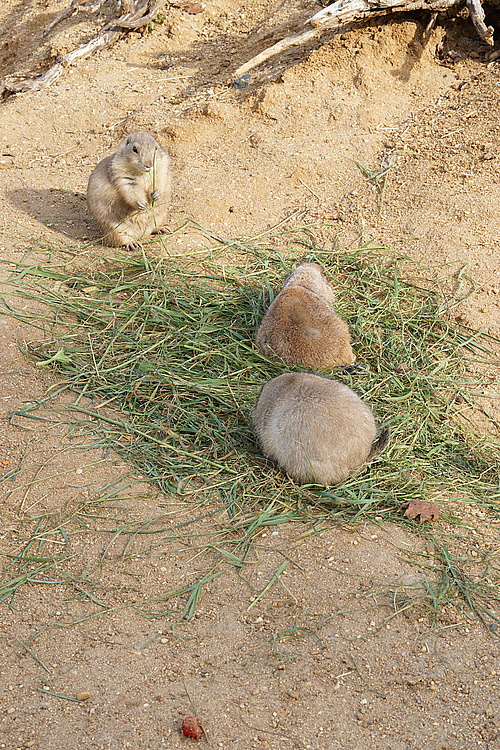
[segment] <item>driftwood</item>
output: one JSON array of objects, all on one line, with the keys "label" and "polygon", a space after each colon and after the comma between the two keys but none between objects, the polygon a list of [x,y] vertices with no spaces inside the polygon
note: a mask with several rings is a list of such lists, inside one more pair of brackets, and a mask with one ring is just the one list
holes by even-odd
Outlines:
[{"label": "driftwood", "polygon": [[[264,50],[235,71],[234,76],[238,78],[268,59],[280,53],[293,47],[302,45],[320,34],[326,29],[342,33],[347,30],[354,24],[373,18],[387,15],[391,13],[423,10],[432,12],[431,23],[435,23],[436,13],[448,10],[454,6],[460,7],[460,1],[454,0],[338,0],[317,13],[306,21],[306,29],[298,34],[284,38],[272,46]],[[466,0],[471,18],[480,37],[488,45],[493,46],[493,27],[484,25],[485,14],[479,0]]]},{"label": "driftwood", "polygon": [[[466,4],[472,21],[480,37],[486,44],[493,46],[493,27],[485,25],[485,16],[480,0],[338,0],[307,20],[303,31],[293,36],[286,37],[263,51],[236,70],[234,76],[238,78],[268,59],[290,48],[304,44],[328,29],[338,34],[366,20],[387,15],[391,13],[425,10],[431,12],[430,21],[424,33],[424,40],[428,37],[439,13]],[[95,51],[111,45],[129,31],[143,27],[153,21],[166,5],[168,0],[113,0],[116,9],[113,18],[85,44],[66,54],[57,57],[51,67],[42,74],[31,78],[13,74],[0,81],[0,96],[6,97],[12,94],[41,90],[56,81],[68,66]],[[80,12],[97,13],[109,0],[71,0],[71,4],[42,31],[42,38],[47,37],[58,24]],[[498,58],[498,53],[494,53],[490,59]]]},{"label": "driftwood", "polygon": [[[92,37],[87,43],[64,55],[59,55],[52,66],[41,75],[31,78],[23,78],[13,75],[0,82],[0,95],[6,96],[17,93],[38,91],[48,86],[58,79],[67,67],[77,60],[87,56],[93,52],[110,45],[126,34],[128,30],[137,29],[145,26],[153,20],[166,4],[166,0],[115,0],[116,9],[115,16],[103,29]],[[71,4],[48,25],[42,33],[42,38],[47,37],[57,24],[79,12],[94,13],[100,10],[107,0],[89,0],[85,2],[78,0],[72,0]]]}]

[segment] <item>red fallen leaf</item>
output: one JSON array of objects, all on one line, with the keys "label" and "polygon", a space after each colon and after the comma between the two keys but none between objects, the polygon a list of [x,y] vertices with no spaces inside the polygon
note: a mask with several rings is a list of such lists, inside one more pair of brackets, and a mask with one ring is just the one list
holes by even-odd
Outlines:
[{"label": "red fallen leaf", "polygon": [[183,719],[181,729],[182,733],[186,736],[197,740],[201,737],[202,733],[202,728],[200,723],[197,717],[192,716],[188,716]]},{"label": "red fallen leaf", "polygon": [[426,521],[436,521],[440,516],[440,511],[436,505],[427,502],[416,500],[414,500],[406,504],[405,516],[412,520],[418,517],[421,524]]}]

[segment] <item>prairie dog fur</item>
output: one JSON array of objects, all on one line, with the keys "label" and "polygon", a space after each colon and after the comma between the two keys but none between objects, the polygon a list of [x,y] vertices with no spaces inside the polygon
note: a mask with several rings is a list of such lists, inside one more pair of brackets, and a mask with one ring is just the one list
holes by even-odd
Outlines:
[{"label": "prairie dog fur", "polygon": [[351,364],[356,360],[351,347],[349,330],[346,324],[334,311],[334,291],[328,283],[319,265],[312,263],[302,263],[286,278],[282,290],[273,301],[264,316],[256,335],[256,344],[260,352],[273,361],[282,361],[288,364],[300,364],[313,369],[324,369]]},{"label": "prairie dog fur", "polygon": [[129,134],[120,145],[115,153],[101,160],[90,175],[87,190],[87,202],[90,211],[98,223],[104,235],[103,240],[107,245],[124,246],[131,250],[141,249],[141,241],[160,229],[165,222],[171,195],[171,161],[168,154],[148,131],[136,131]]},{"label": "prairie dog fur", "polygon": [[383,430],[375,443],[377,427],[371,410],[354,391],[342,383],[309,373],[285,373],[269,381],[263,386],[253,414],[253,425],[264,454],[279,465],[292,478],[299,483],[310,483],[327,486],[342,482],[382,451],[388,440],[388,430]]}]

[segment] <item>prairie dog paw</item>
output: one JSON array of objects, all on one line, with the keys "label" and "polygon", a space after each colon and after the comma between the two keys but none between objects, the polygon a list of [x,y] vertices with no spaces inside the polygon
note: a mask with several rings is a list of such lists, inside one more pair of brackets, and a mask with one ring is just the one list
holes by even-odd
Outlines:
[{"label": "prairie dog paw", "polygon": [[139,210],[145,210],[148,206],[148,205],[147,201],[146,201],[140,200],[142,201],[137,201],[137,203],[136,204]]},{"label": "prairie dog paw", "polygon": [[138,242],[133,241],[124,245],[125,250],[131,252],[137,252],[142,250],[142,245]]},{"label": "prairie dog paw", "polygon": [[154,190],[151,194],[151,200],[153,201],[157,201],[161,196],[161,191],[159,190]]}]

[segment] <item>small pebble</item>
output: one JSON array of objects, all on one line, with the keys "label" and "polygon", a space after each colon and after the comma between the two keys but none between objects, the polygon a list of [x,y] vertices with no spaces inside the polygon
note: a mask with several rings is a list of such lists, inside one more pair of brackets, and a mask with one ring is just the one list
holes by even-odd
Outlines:
[{"label": "small pebble", "polygon": [[88,692],[81,692],[77,694],[76,697],[78,701],[85,701],[89,699],[90,697],[90,693]]},{"label": "small pebble", "polygon": [[[243,89],[247,87],[249,83],[251,77],[249,74],[245,74],[239,78],[234,81],[233,82],[233,87],[237,89]],[[486,158],[485,156],[482,158]]]}]

